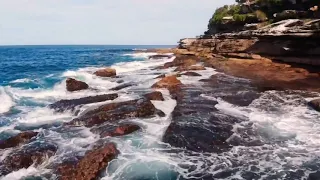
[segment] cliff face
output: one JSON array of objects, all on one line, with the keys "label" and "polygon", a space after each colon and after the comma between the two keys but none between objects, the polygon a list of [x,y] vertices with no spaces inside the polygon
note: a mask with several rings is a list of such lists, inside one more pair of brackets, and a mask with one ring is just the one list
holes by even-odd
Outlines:
[{"label": "cliff face", "polygon": [[180,47],[195,53],[197,55],[210,58],[214,56],[232,57],[246,59],[258,59],[262,56],[274,60],[280,60],[280,61],[297,63],[315,65],[320,66],[320,32],[318,28],[320,20],[315,20],[307,22],[304,22],[300,20],[285,20],[271,25],[262,29],[257,30],[243,31],[236,33],[229,33],[219,34],[209,39],[198,39],[185,43],[181,40]]}]

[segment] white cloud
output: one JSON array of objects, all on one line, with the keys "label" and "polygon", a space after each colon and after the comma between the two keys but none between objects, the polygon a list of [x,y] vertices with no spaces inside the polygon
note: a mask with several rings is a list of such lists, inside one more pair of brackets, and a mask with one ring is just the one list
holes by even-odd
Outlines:
[{"label": "white cloud", "polygon": [[216,8],[226,3],[233,3],[234,0],[219,1],[211,0],[106,0],[9,0],[0,0],[0,44],[173,44],[179,39],[183,37],[194,36],[198,35],[205,31],[208,20]]}]

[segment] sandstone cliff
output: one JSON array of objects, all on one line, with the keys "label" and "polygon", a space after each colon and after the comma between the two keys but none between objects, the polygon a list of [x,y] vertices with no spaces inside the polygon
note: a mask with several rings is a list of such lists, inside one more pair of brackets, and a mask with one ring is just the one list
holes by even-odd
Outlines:
[{"label": "sandstone cliff", "polygon": [[305,21],[297,19],[290,19],[275,23],[257,30],[250,30],[233,33],[228,33],[216,34],[210,38],[188,39],[184,39],[180,41],[179,48],[187,50],[196,54],[197,55],[209,58],[220,56],[218,57],[249,59],[260,59],[262,56],[274,60],[295,63],[307,64],[320,66],[320,19]]}]

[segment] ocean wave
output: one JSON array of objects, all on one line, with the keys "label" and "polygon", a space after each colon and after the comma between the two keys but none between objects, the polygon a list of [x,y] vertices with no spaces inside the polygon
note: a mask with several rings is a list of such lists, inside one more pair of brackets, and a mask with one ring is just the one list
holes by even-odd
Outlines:
[{"label": "ocean wave", "polygon": [[27,78],[23,78],[21,79],[17,79],[10,82],[11,83],[27,83],[32,81],[32,80]]},{"label": "ocean wave", "polygon": [[12,98],[12,97],[9,96],[3,87],[0,87],[0,98],[2,102],[1,104],[3,104],[0,107],[0,114],[2,114],[8,112],[15,104]]}]

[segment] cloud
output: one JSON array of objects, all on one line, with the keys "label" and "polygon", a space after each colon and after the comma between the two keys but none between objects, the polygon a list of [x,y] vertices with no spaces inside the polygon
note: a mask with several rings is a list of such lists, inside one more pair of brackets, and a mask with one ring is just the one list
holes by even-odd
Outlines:
[{"label": "cloud", "polygon": [[218,1],[210,0],[118,0],[22,0],[0,0],[0,44],[175,44],[181,37],[195,36],[203,33],[206,29],[207,22],[216,8],[226,3],[231,3],[235,0]]}]

